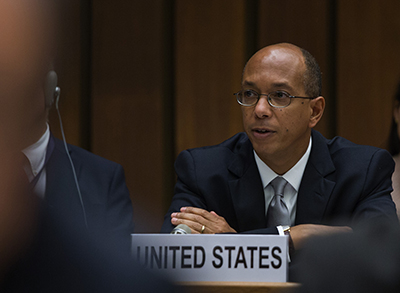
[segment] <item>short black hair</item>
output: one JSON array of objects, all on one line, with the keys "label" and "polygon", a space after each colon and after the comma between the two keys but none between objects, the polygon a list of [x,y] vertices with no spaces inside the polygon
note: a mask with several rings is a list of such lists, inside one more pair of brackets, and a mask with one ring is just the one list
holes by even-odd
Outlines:
[{"label": "short black hair", "polygon": [[316,60],[306,49],[300,48],[304,58],[305,66],[306,64],[306,69],[304,73],[303,82],[306,94],[311,97],[317,97],[322,95],[322,76],[319,65]]}]

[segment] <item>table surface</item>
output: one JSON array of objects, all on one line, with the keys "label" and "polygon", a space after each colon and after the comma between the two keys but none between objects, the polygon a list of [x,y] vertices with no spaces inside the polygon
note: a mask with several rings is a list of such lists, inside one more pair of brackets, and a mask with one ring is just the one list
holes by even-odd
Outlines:
[{"label": "table surface", "polygon": [[243,293],[252,292],[250,293],[266,292],[271,293],[296,292],[300,285],[299,283],[294,283],[288,282],[284,283],[272,282],[177,282],[178,286],[182,286],[186,290],[191,293],[213,292],[226,293],[224,292],[237,293]]}]

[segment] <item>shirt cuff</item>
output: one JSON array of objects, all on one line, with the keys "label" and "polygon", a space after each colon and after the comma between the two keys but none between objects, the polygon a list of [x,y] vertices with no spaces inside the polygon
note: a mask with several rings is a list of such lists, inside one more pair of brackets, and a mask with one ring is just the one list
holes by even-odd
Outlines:
[{"label": "shirt cuff", "polygon": [[280,236],[284,236],[285,235],[283,230],[283,226],[279,225],[281,226],[278,226],[276,227],[278,231],[278,233]]}]

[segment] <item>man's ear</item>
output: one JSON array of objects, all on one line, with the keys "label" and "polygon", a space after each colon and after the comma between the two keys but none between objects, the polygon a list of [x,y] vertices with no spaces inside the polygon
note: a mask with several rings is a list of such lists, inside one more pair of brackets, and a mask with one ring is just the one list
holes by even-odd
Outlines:
[{"label": "man's ear", "polygon": [[398,123],[399,125],[400,119],[400,106],[398,101],[396,101],[394,105],[393,113],[393,117],[397,125]]},{"label": "man's ear", "polygon": [[311,128],[315,127],[322,117],[324,111],[325,105],[325,99],[321,96],[318,97],[310,101],[310,107],[311,113],[310,117],[309,126]]}]

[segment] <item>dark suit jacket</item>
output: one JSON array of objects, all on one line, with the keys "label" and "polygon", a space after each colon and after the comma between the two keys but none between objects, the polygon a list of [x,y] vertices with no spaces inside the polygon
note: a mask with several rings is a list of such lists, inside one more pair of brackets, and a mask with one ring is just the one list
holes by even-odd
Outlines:
[{"label": "dark suit jacket", "polygon": [[45,199],[38,210],[37,224],[32,239],[23,239],[27,242],[5,274],[0,280],[0,292],[174,292],[175,288],[154,272],[147,271],[132,259],[130,251],[130,234],[132,227],[132,206],[121,166],[72,145],[67,146],[75,167],[88,222],[88,230],[84,222],[82,209],[71,167],[62,141],[55,139],[54,149],[46,165],[47,178]]},{"label": "dark suit jacket", "polygon": [[25,239],[28,245],[20,251],[18,257],[11,266],[7,267],[7,271],[2,271],[2,278],[0,278],[0,292],[38,292],[42,293],[55,292],[99,292],[103,293],[114,292],[179,292],[172,285],[154,271],[146,270],[136,262],[121,244],[105,234],[95,236],[87,232],[86,228],[74,225],[71,220],[45,206],[39,209],[36,229],[33,239]]},{"label": "dark suit jacket", "polygon": [[[123,168],[118,164],[100,157],[78,147],[71,145],[67,146],[75,168],[79,186],[81,193],[89,231],[94,233],[103,234],[105,233],[117,237],[122,236],[126,239],[133,231],[132,210],[132,206],[128,190],[125,182],[125,178]],[[46,187],[45,200],[49,208],[67,217],[77,225],[85,226],[83,209],[73,175],[72,166],[66,153],[64,145],[62,141],[52,137],[55,143],[55,147],[46,165]]]},{"label": "dark suit jacket", "polygon": [[[360,221],[377,217],[391,218],[396,219],[395,206],[391,198],[391,175],[394,169],[394,163],[389,153],[384,150],[373,147],[357,145],[343,138],[337,137],[328,141],[319,132],[312,130],[312,150],[301,183],[298,194],[295,225],[308,223],[353,226]],[[164,221],[161,232],[170,232],[174,227],[170,222],[170,214],[185,206],[193,206],[215,212],[226,219],[230,226],[239,232],[277,233],[276,228],[266,228],[264,193],[260,176],[254,157],[252,144],[245,133],[239,133],[219,145],[182,151],[176,160],[175,167],[178,177],[172,202]]]}]

